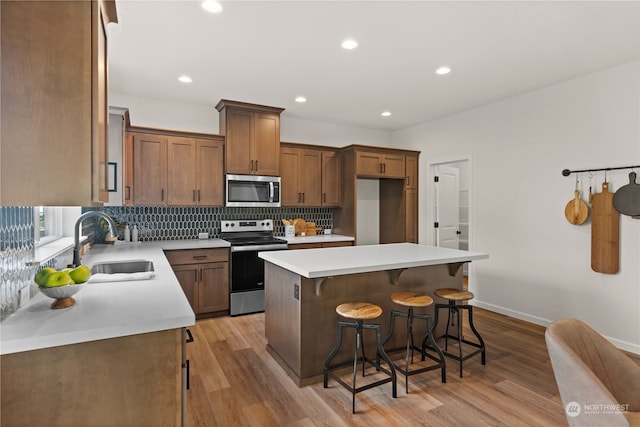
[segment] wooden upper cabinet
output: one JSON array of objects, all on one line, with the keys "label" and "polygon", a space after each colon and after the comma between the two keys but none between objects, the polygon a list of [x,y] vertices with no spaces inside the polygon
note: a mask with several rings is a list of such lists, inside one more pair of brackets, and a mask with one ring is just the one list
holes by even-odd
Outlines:
[{"label": "wooden upper cabinet", "polygon": [[138,205],[167,205],[167,200],[166,196],[167,180],[167,137],[162,135],[148,134],[134,134],[132,139],[133,141],[133,182],[131,193],[133,204]]},{"label": "wooden upper cabinet", "polygon": [[226,100],[222,99],[215,107],[219,112],[219,125],[220,133],[225,135],[226,151],[225,155],[226,167],[226,173],[233,174],[279,176],[279,171],[280,152],[280,113],[285,109]]},{"label": "wooden upper cabinet", "polygon": [[125,147],[125,205],[223,206],[223,177],[224,141],[222,137],[205,138],[196,133],[191,136],[179,132],[154,130],[154,133],[128,132]]},{"label": "wooden upper cabinet", "polygon": [[193,139],[180,137],[168,137],[167,154],[167,203],[170,205],[192,205],[196,204],[197,197],[196,190],[196,178],[197,174],[196,165],[196,155],[197,157],[196,143]]},{"label": "wooden upper cabinet", "polygon": [[224,206],[224,175],[223,171],[224,153],[224,145],[223,141],[217,141],[197,140],[197,157],[197,166],[196,183],[198,204],[204,206]]},{"label": "wooden upper cabinet", "polygon": [[406,172],[405,183],[405,188],[410,189],[417,189],[418,185],[418,155],[407,155],[405,161],[405,168]]},{"label": "wooden upper cabinet", "polygon": [[396,154],[379,151],[356,151],[356,174],[360,176],[394,178],[405,178],[405,158],[404,154]]},{"label": "wooden upper cabinet", "polygon": [[339,151],[335,150],[322,152],[322,206],[340,206],[342,201],[342,159]]},{"label": "wooden upper cabinet", "polygon": [[321,206],[321,151],[312,149],[298,148],[287,146],[283,146],[280,151],[281,187],[281,204],[284,206]]},{"label": "wooden upper cabinet", "polygon": [[116,20],[115,1],[58,1],[52,2],[0,1],[1,77],[2,97],[0,109],[2,126],[0,144],[0,205],[79,205],[83,206],[100,205],[108,201],[107,184],[107,131],[108,115],[107,46],[106,25]]}]

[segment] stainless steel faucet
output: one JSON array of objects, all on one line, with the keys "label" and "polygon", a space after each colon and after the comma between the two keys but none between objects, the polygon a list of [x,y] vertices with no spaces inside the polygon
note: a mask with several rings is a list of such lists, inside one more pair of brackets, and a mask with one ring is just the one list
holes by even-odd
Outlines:
[{"label": "stainless steel faucet", "polygon": [[117,237],[117,227],[114,221],[110,216],[103,212],[99,211],[88,211],[80,216],[76,222],[74,228],[74,239],[73,262],[73,266],[74,268],[79,266],[81,261],[80,255],[79,234],[80,236],[79,228],[84,219],[94,216],[100,217],[106,220],[109,226],[109,229],[112,237]]}]

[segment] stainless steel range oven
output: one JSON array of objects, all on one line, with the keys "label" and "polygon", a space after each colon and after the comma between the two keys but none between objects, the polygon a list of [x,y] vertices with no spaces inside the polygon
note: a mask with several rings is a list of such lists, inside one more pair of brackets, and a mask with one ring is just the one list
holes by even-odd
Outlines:
[{"label": "stainless steel range oven", "polygon": [[287,250],[287,241],[273,237],[273,220],[221,220],[221,238],[231,243],[230,282],[230,316],[264,311],[264,261],[258,257],[258,251]]}]

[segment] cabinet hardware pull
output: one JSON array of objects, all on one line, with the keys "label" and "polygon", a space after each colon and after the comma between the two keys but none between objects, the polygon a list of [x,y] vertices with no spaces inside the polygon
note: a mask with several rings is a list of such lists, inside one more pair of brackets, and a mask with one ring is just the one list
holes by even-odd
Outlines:
[{"label": "cabinet hardware pull", "polygon": [[125,186],[126,192],[125,200],[130,200],[130,186]]},{"label": "cabinet hardware pull", "polygon": [[386,163],[383,163],[383,173],[386,173]]},{"label": "cabinet hardware pull", "polygon": [[164,201],[164,189],[161,189],[161,201]]},{"label": "cabinet hardware pull", "polygon": [[203,259],[207,259],[207,255],[194,255],[193,258],[194,259],[198,260]]},{"label": "cabinet hardware pull", "polygon": [[327,203],[326,202],[327,198],[326,197],[326,193],[323,193],[323,202]]},{"label": "cabinet hardware pull", "polygon": [[302,201],[304,204],[305,200],[305,194],[303,191],[302,196]]},{"label": "cabinet hardware pull", "polygon": [[254,162],[252,159],[250,162],[250,170],[253,171],[254,171]]},{"label": "cabinet hardware pull", "polygon": [[256,160],[255,163],[255,170],[257,173],[258,169],[258,160]]}]

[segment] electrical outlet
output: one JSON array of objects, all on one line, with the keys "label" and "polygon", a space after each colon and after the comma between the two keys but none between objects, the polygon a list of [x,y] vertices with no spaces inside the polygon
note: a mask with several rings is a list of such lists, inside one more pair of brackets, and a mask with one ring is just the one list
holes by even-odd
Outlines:
[{"label": "electrical outlet", "polygon": [[294,284],[294,298],[295,300],[299,300],[299,284]]},{"label": "electrical outlet", "polygon": [[29,301],[30,297],[30,288],[31,287],[27,286],[19,290],[19,306],[21,307]]}]

